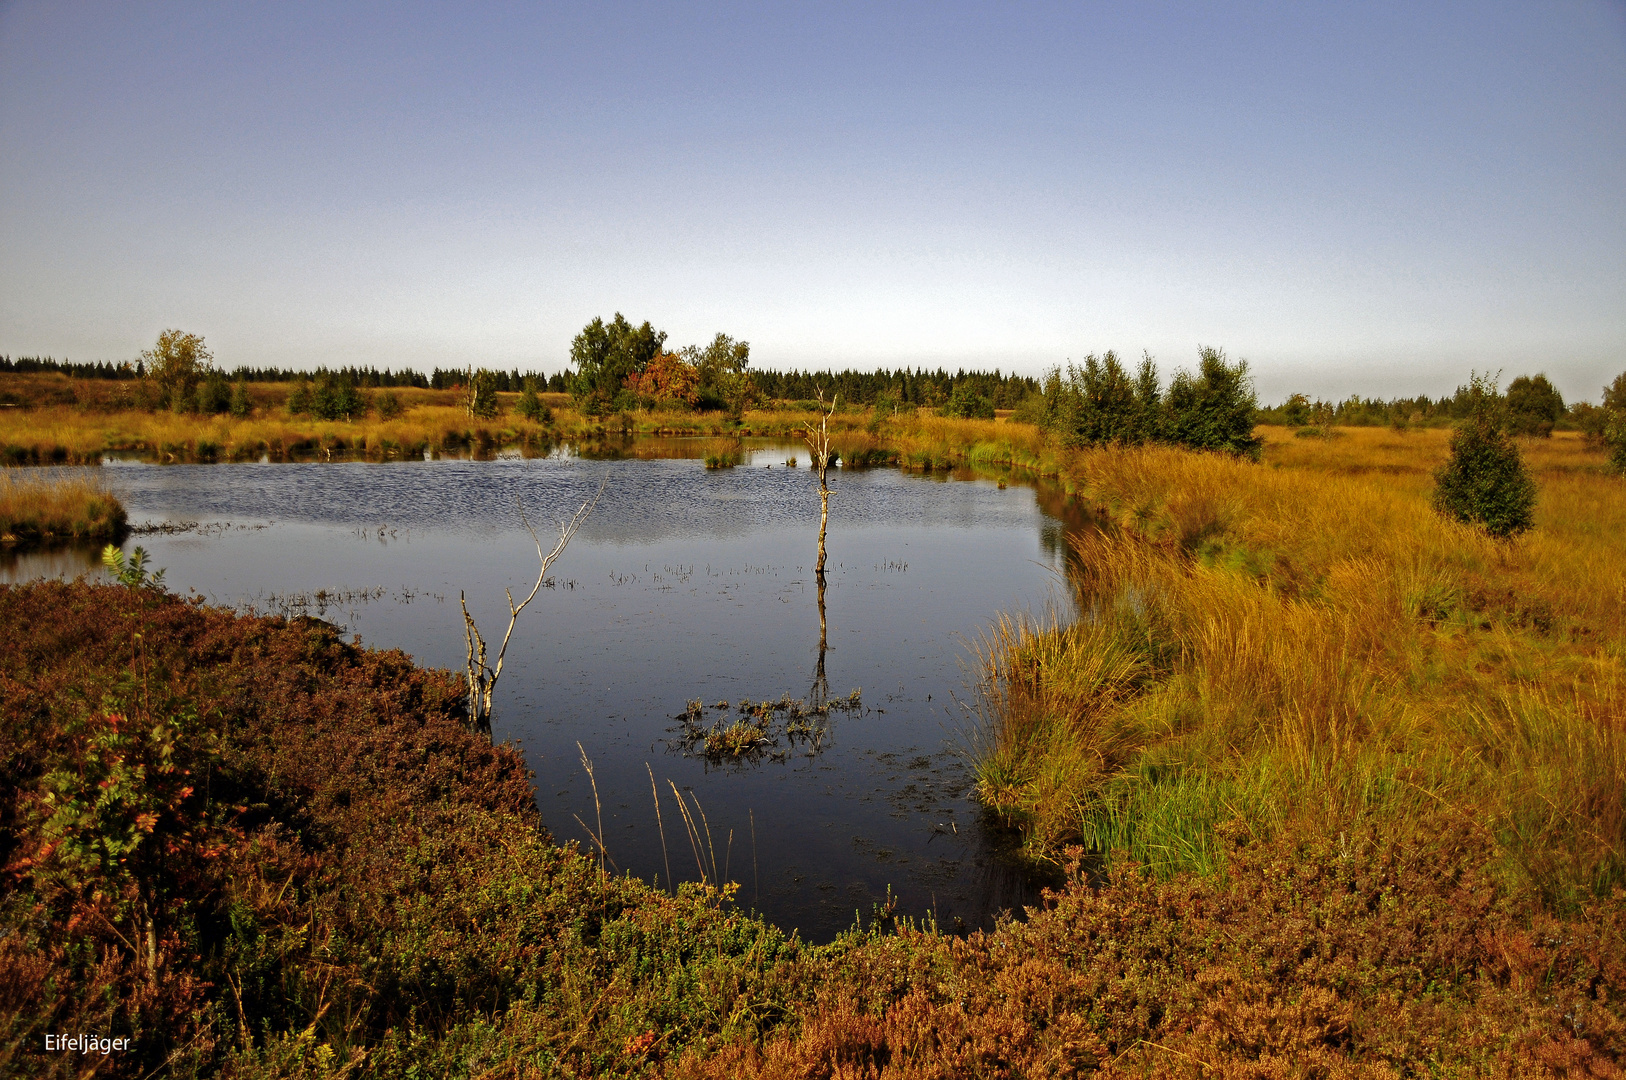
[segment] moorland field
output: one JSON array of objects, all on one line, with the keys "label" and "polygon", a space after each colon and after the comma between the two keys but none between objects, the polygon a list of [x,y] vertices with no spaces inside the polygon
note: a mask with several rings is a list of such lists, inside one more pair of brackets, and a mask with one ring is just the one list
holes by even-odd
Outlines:
[{"label": "moorland field", "polygon": [[[665,892],[552,842],[536,811],[522,757],[465,725],[457,677],[351,644],[317,620],[239,617],[144,586],[48,582],[0,588],[0,866],[0,1067],[16,1075],[84,1075],[87,1059],[41,1052],[46,1031],[131,1035],[138,1048],[98,1066],[116,1076],[1281,1076],[1620,1076],[1626,1051],[1626,484],[1600,448],[1573,431],[1515,441],[1537,490],[1532,528],[1502,540],[1434,510],[1435,471],[1450,454],[1450,428],[1258,427],[1259,460],[1166,445],[1073,446],[1028,423],[850,409],[834,418],[844,460],[924,469],[967,465],[1041,473],[1089,510],[1095,524],[1073,542],[1071,612],[1008,614],[980,642],[978,797],[1057,887],[1024,917],[962,937],[879,908],[831,945],[812,946],[741,911],[727,886]],[[0,437],[13,461],[86,461],[120,448],[188,460],[294,455],[294,444],[377,455],[480,445],[479,427],[436,391],[402,391],[400,416],[344,422],[270,415],[207,418],[44,400],[0,418]],[[491,445],[611,433],[616,423],[575,413],[561,395],[546,421],[503,416],[483,422]],[[734,426],[691,412],[625,414],[633,430],[796,431],[807,410],[753,409]]]}]

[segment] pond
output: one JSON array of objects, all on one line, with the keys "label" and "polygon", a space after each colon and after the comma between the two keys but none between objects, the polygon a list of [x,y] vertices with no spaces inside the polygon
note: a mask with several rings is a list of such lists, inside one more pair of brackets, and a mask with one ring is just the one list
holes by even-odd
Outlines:
[{"label": "pond", "polygon": [[[124,547],[145,546],[171,589],[242,609],[323,617],[374,646],[402,648],[423,664],[462,670],[465,652],[460,593],[495,651],[508,621],[505,587],[524,595],[535,581],[538,555],[515,507],[522,503],[548,547],[562,520],[605,483],[603,497],[518,623],[497,690],[492,735],[524,749],[545,823],[559,840],[602,841],[610,868],[664,884],[713,876],[739,883],[738,901],[809,940],[825,941],[891,902],[899,914],[935,917],[944,930],[990,925],[997,912],[1035,901],[1038,889],[1003,852],[1006,839],[984,825],[972,798],[968,750],[977,737],[968,646],[996,615],[1057,603],[1066,532],[1075,526],[1056,494],[965,472],[924,477],[892,470],[833,470],[824,643],[813,572],[819,498],[805,447],[750,439],[740,468],[705,470],[700,441],[647,441],[606,462],[559,452],[544,458],[196,466],[108,462],[102,472],[140,530]],[[95,552],[62,550],[5,557],[0,580],[95,572]],[[759,745],[742,756],[706,755],[699,737],[739,724]],[[740,711],[740,703],[782,702],[762,718]],[[676,803],[679,791],[699,839],[695,844]],[[857,707],[812,711],[822,699],[848,705],[857,691]],[[690,701],[705,703],[684,729]]]}]

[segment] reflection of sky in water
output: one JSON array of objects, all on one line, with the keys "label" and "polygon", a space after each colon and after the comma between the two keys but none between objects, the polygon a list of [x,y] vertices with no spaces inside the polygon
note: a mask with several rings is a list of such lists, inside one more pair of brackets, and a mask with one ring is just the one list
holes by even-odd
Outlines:
[{"label": "reflection of sky in water", "polygon": [[[967,793],[971,777],[952,747],[965,741],[966,645],[1001,610],[1044,607],[1054,590],[1060,523],[1040,510],[1031,489],[874,470],[832,473],[827,673],[832,694],[861,687],[868,712],[839,716],[821,756],[718,768],[671,751],[669,730],[686,702],[808,696],[819,657],[816,594],[811,572],[819,502],[810,470],[784,468],[784,449],[759,453],[754,467],[706,471],[694,460],[596,461],[557,459],[430,463],[107,467],[102,474],[126,502],[132,521],[200,521],[199,531],[137,536],[177,592],[196,591],[216,602],[321,614],[380,647],[401,647],[428,665],[462,667],[460,590],[493,643],[507,623],[503,587],[529,590],[536,557],[513,506],[521,496],[544,537],[610,473],[600,505],[519,625],[497,693],[496,737],[523,743],[545,821],[560,838],[582,840],[595,808],[575,744],[594,759],[609,852],[620,867],[649,878],[665,872],[647,772],[694,791],[710,820],[719,860],[742,885],[742,900],[820,940],[846,927],[890,886],[906,912],[984,924],[992,910],[1032,898],[1025,884],[993,857]],[[56,552],[15,558],[3,577],[80,573],[96,564],[95,553]],[[672,871],[695,876],[686,838],[667,829]],[[318,588],[338,598],[320,606]]]},{"label": "reflection of sky in water", "polygon": [[[535,524],[548,525],[587,499],[608,472],[609,486],[581,536],[596,541],[637,544],[674,536],[740,537],[764,528],[815,526],[819,512],[813,470],[761,464],[707,471],[691,460],[615,461],[511,459],[492,461],[246,465],[108,466],[103,472],[130,508],[133,525],[147,518],[266,520],[406,529],[481,531],[519,528],[516,499],[523,501]],[[1011,527],[1031,524],[1032,508],[986,484],[901,483],[894,470],[839,471],[832,472],[832,513],[849,525],[879,524],[961,528]],[[214,469],[230,468],[230,483],[218,483]]]}]

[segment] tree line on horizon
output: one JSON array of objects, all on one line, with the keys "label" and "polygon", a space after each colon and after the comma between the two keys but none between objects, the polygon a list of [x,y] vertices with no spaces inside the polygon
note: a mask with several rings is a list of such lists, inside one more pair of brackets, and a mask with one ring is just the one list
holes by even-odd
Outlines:
[{"label": "tree line on horizon", "polygon": [[[572,367],[556,372],[480,369],[484,389],[496,392],[569,393],[592,411],[615,411],[645,403],[685,403],[700,409],[729,409],[732,399],[807,401],[823,394],[853,405],[945,409],[956,415],[980,415],[981,408],[1018,410],[1021,420],[1043,421],[1036,411],[1052,392],[1049,380],[1064,373],[1060,366],[1038,378],[995,370],[904,368],[836,371],[748,369],[749,344],[719,333],[711,344],[667,352],[666,335],[646,322],[635,328],[618,313],[609,323],[595,318],[572,343]],[[1255,405],[1255,422],[1301,428],[1454,424],[1471,416],[1484,391],[1464,383],[1450,395],[1383,398],[1354,395],[1335,401],[1294,392],[1277,405]],[[198,381],[212,384],[209,398],[221,397],[220,412],[233,383],[317,383],[360,390],[401,388],[467,390],[472,368],[433,368],[428,375],[416,370],[353,366],[306,369],[271,367],[216,368],[206,360],[199,366]],[[1605,388],[1601,406],[1582,399],[1568,404],[1544,374],[1518,376],[1496,395],[1506,404],[1512,434],[1539,436],[1569,428],[1600,438],[1611,410],[1626,408],[1625,373]],[[147,360],[82,362],[0,354],[0,373],[58,373],[73,378],[117,381],[147,379],[153,374]],[[1084,377],[1090,363],[1121,362],[1110,349],[1103,358],[1087,357],[1083,365],[1067,365]]]}]

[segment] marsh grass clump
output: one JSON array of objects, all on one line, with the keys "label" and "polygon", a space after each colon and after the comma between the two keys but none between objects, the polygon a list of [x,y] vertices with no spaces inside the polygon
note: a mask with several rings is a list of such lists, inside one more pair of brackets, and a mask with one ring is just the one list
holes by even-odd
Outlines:
[{"label": "marsh grass clump", "polygon": [[722,715],[708,723],[705,705],[699,699],[687,701],[685,711],[677,715],[675,746],[682,752],[697,755],[715,763],[743,760],[756,761],[765,756],[784,761],[795,749],[819,753],[829,733],[829,720],[832,712],[863,712],[861,690],[855,689],[847,697],[810,702],[783,694],[779,699],[758,701],[743,699],[735,705],[720,700],[713,708]]},{"label": "marsh grass clump", "polygon": [[740,442],[735,439],[710,440],[705,446],[704,463],[705,469],[728,469],[738,467],[744,460],[745,452]]},{"label": "marsh grass clump", "polygon": [[0,543],[23,544],[75,540],[121,541],[127,529],[127,516],[121,502],[101,481],[88,472],[59,472],[27,475],[15,468],[0,469]]}]

